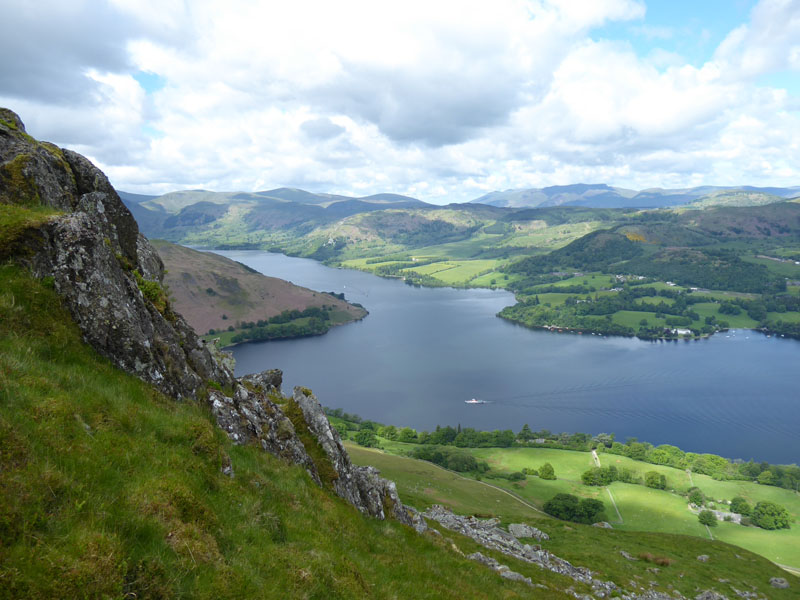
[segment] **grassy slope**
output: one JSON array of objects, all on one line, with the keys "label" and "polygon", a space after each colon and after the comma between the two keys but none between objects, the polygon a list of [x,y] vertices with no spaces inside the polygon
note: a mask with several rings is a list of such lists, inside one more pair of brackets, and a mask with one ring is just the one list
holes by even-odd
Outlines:
[{"label": "grassy slope", "polygon": [[[201,405],[171,401],[130,376],[122,374],[81,342],[80,333],[60,307],[56,294],[14,267],[2,266],[0,278],[0,598],[178,597],[189,598],[473,598],[522,597],[530,594],[524,584],[508,582],[451,551],[451,541],[467,554],[478,546],[456,535],[420,536],[400,524],[370,519],[311,483],[307,474],[254,448],[233,446]],[[505,563],[552,588],[565,588],[573,582],[503,558]],[[219,467],[229,456],[236,474],[233,480],[221,474]],[[542,598],[566,598],[566,593],[542,592]]]},{"label": "grassy slope", "polygon": [[[607,516],[617,530],[677,533],[709,538],[707,530],[698,523],[696,516],[687,509],[687,502],[682,495],[693,485],[698,486],[709,497],[719,500],[730,500],[736,496],[744,496],[752,505],[761,500],[773,501],[786,507],[795,522],[790,530],[770,531],[724,523],[712,530],[714,537],[748,549],[783,565],[800,569],[800,495],[788,490],[742,481],[717,481],[708,476],[695,474],[691,476],[679,469],[636,461],[623,456],[600,453],[601,465],[627,469],[642,479],[647,471],[657,471],[666,477],[667,491],[655,490],[638,485],[615,482],[610,488],[622,519],[621,523],[605,488],[584,486],[579,476],[593,465],[590,453],[544,448],[487,448],[466,450],[489,464],[493,471],[509,473],[527,468],[537,469],[546,462],[552,463],[558,480],[546,481],[533,476],[519,482],[484,476],[484,481],[509,491],[531,505],[539,508],[556,493],[570,493],[604,501]],[[386,470],[389,477],[397,477],[401,493],[417,495],[423,505],[447,498],[454,510],[466,512],[487,512],[484,502],[471,505],[460,490],[455,490],[433,478],[420,481],[423,473],[418,462],[403,458],[404,463],[393,462],[385,455],[372,453],[365,455],[363,449],[356,459]],[[381,441],[386,450],[395,453],[407,451],[414,445]],[[498,504],[495,515],[514,509],[518,502],[510,498],[501,498],[504,503]]]},{"label": "grassy slope", "polygon": [[155,245],[166,267],[165,282],[170,291],[175,307],[199,333],[204,333],[210,329],[223,330],[237,321],[256,321],[277,315],[286,310],[302,310],[311,307],[333,306],[338,313],[349,314],[349,320],[361,318],[366,314],[364,310],[331,296],[295,285],[289,282],[257,273],[230,259],[211,253],[198,251],[162,241],[154,241]]},{"label": "grassy slope", "polygon": [[[676,589],[688,597],[694,597],[700,589],[714,588],[735,598],[731,588],[751,590],[751,584],[770,598],[793,597],[800,595],[800,580],[788,590],[775,590],[768,585],[769,577],[787,577],[786,573],[762,557],[728,544],[710,540],[693,515],[694,528],[690,523],[681,533],[690,535],[675,535],[675,528],[664,534],[622,530],[617,524],[610,530],[559,521],[526,510],[515,498],[501,495],[481,482],[468,480],[424,462],[348,445],[354,463],[378,466],[383,475],[396,481],[401,496],[414,500],[421,509],[435,503],[443,503],[463,514],[498,515],[503,523],[524,521],[537,526],[552,537],[541,545],[577,565],[587,565],[603,576],[631,588],[630,582],[647,587],[655,581],[655,588],[665,591]],[[570,473],[582,468],[590,455],[586,453],[541,449],[542,454],[516,453],[501,459],[506,450],[481,450],[484,457],[502,461],[507,466],[530,465],[530,458],[537,466],[546,460]],[[596,495],[610,508],[607,493],[603,488],[588,488],[567,480],[545,481],[529,478],[527,484],[536,481],[547,498],[558,492],[583,490],[583,495]],[[651,570],[654,565],[644,560],[628,561],[620,555],[621,549],[636,557],[646,553],[674,561],[668,567],[660,566],[657,573]],[[672,513],[688,512],[682,498],[676,496],[672,504],[661,509],[658,514],[666,518]],[[640,486],[624,486],[632,489],[637,500],[656,492]],[[514,494],[525,498],[527,486],[518,487],[504,482]],[[407,446],[387,441],[385,445],[395,452]],[[695,558],[702,554],[710,555],[709,563],[700,563]],[[620,510],[632,513],[632,501]],[[484,480],[497,485],[503,484],[503,480]],[[654,520],[658,515],[650,511],[648,519]],[[620,484],[612,486],[616,496]],[[724,529],[721,524],[714,534]]]}]

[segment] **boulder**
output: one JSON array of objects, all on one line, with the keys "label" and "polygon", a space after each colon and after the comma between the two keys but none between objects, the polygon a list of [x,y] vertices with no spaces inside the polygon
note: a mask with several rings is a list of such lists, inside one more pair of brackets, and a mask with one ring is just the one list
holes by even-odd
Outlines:
[{"label": "boulder", "polygon": [[728,600],[727,596],[713,590],[706,590],[695,596],[695,600]]},{"label": "boulder", "polygon": [[500,564],[496,559],[486,556],[479,552],[476,552],[467,556],[468,559],[473,560],[490,568],[496,572],[502,577],[509,580],[523,582],[531,586],[533,585],[531,579],[519,573],[512,571],[508,566]]},{"label": "boulder", "polygon": [[533,538],[539,541],[544,541],[550,539],[548,535],[537,528],[524,524],[511,524],[507,527],[510,533],[517,538]]},{"label": "boulder", "polygon": [[785,589],[790,587],[788,582],[785,578],[779,577],[772,577],[769,582],[772,587],[780,589]]}]

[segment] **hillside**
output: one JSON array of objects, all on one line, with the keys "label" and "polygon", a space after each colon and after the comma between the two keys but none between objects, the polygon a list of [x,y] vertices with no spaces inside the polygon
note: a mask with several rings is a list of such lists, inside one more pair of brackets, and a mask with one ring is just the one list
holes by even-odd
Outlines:
[{"label": "hillside", "polygon": [[450,531],[431,532],[421,514],[400,502],[395,485],[370,468],[354,465],[311,391],[298,386],[289,397],[281,392],[281,372],[271,371],[236,379],[195,335],[165,291],[162,262],[102,173],[81,156],[31,139],[15,114],[3,110],[0,125],[0,234],[4,263],[0,270],[0,532],[0,597],[229,598],[498,598],[529,597],[535,585],[537,598],[604,597],[611,592],[628,600],[657,597],[601,565],[598,571],[575,566],[545,550],[523,544],[504,529],[500,535],[516,554],[482,538],[471,539]]},{"label": "hillside", "polygon": [[432,598],[529,598],[527,584],[505,580],[462,556],[480,549],[548,587],[539,598],[571,598],[563,589],[583,585],[486,550],[457,534],[421,534],[397,521],[372,519],[313,482],[306,469],[264,452],[258,444],[238,445],[224,433],[203,401],[176,402],[147,384],[120,371],[81,341],[82,334],[52,289],[16,266],[0,266],[0,513],[0,598],[62,599],[67,598]]},{"label": "hillside", "polygon": [[197,332],[205,333],[212,329],[219,331],[243,322],[256,322],[280,315],[284,311],[305,311],[310,308],[316,308],[330,312],[330,323],[340,324],[363,318],[367,314],[365,310],[324,292],[316,292],[277,278],[265,276],[237,262],[213,253],[199,251],[155,239],[153,243],[167,270],[164,280],[176,309]]}]

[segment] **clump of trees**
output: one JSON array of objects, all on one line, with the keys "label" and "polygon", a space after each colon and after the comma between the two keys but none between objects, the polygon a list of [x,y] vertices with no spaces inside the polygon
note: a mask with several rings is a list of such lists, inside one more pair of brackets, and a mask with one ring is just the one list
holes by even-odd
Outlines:
[{"label": "clump of trees", "polygon": [[538,469],[538,474],[541,479],[548,480],[556,480],[557,478],[553,467],[549,462],[544,464]]},{"label": "clump of trees", "polygon": [[730,508],[731,512],[739,514],[743,516],[749,516],[752,512],[752,508],[745,498],[738,496],[731,500]]},{"label": "clump of trees", "polygon": [[379,443],[374,431],[370,429],[363,429],[358,431],[354,437],[356,443],[364,447],[379,447]]},{"label": "clump of trees", "polygon": [[717,526],[718,522],[716,516],[713,511],[706,509],[701,511],[698,515],[698,519],[701,524],[706,526],[713,527]]},{"label": "clump of trees", "polygon": [[330,327],[330,308],[310,307],[302,311],[296,310],[286,310],[281,313],[270,318],[253,322],[242,322],[237,325],[243,330],[230,340],[234,343],[249,341],[260,341],[318,335],[326,332]]},{"label": "clump of trees", "polygon": [[[594,448],[601,452],[629,457],[634,460],[686,470],[708,475],[718,480],[747,480],[792,490],[800,486],[800,465],[772,465],[766,462],[757,463],[753,462],[732,461],[718,455],[686,452],[675,446],[666,444],[657,446],[630,437],[624,444],[616,440],[614,434],[601,433],[594,436],[584,433],[553,433],[545,429],[535,431],[526,423],[516,435],[512,430],[482,431],[467,427],[438,426],[431,432],[415,430],[407,427],[401,429],[393,426],[379,426],[376,430],[380,436],[390,440],[427,445],[437,445],[467,448],[510,447],[514,446],[543,447],[587,451]],[[585,473],[584,483],[588,485],[607,485],[613,481],[641,483],[637,475],[626,469],[617,470],[612,466],[597,470],[591,469]],[[357,424],[361,422],[360,416],[345,413],[339,409],[326,409],[327,414]],[[651,487],[666,489],[666,480],[661,488],[661,476],[650,475]]]},{"label": "clump of trees", "polygon": [[583,473],[581,477],[584,484],[592,486],[602,486],[609,485],[615,481],[619,481],[627,483],[639,483],[633,471],[626,468],[620,469],[613,465],[605,467],[593,467]]},{"label": "clump of trees", "polygon": [[665,475],[655,471],[648,471],[645,475],[644,483],[648,487],[662,490],[666,489],[666,479]]},{"label": "clump of trees", "polygon": [[414,458],[425,460],[454,471],[463,472],[475,471],[473,472],[483,473],[489,470],[487,462],[479,461],[471,454],[451,448],[439,446],[420,446],[412,451],[410,455]]},{"label": "clump of trees", "polygon": [[543,507],[544,511],[548,514],[559,519],[588,524],[606,520],[604,509],[604,504],[600,500],[585,498],[581,499],[571,494],[559,493],[545,503]]},{"label": "clump of trees", "polygon": [[688,501],[692,504],[699,506],[705,506],[705,496],[701,490],[697,487],[693,487],[688,490]]},{"label": "clump of trees", "polygon": [[756,504],[752,511],[752,522],[757,526],[764,529],[771,530],[786,528],[790,528],[790,517],[788,511],[782,506],[769,501],[761,501]]}]

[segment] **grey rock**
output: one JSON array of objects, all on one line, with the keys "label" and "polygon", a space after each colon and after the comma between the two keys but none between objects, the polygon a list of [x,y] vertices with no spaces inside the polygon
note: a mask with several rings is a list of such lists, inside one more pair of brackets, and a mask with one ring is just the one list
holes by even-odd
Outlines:
[{"label": "grey rock", "polygon": [[[394,483],[379,476],[379,471],[373,467],[361,467],[353,465],[342,443],[337,430],[331,426],[317,398],[305,388],[295,387],[292,399],[300,408],[309,431],[315,438],[324,451],[337,475],[332,483],[335,493],[363,512],[380,519],[391,517],[408,525],[413,525],[412,516],[400,500]],[[418,520],[416,526],[421,526]]]},{"label": "grey rock", "polygon": [[699,555],[698,557],[697,555],[697,560],[701,562],[708,562],[708,561],[710,557],[707,555]]},{"label": "grey rock", "polygon": [[593,523],[592,526],[600,528],[610,529],[614,529],[610,523],[604,521],[600,521],[600,522]]},{"label": "grey rock", "polygon": [[499,522],[496,518],[484,520],[456,515],[440,505],[433,505],[423,515],[427,518],[437,521],[444,527],[471,538],[487,548],[499,551],[507,555],[526,562],[533,563],[548,570],[570,577],[579,582],[591,585],[595,590],[607,593],[617,589],[615,583],[596,580],[589,569],[582,567],[576,567],[546,550],[541,549],[537,550],[528,545],[523,545],[515,536],[499,527]]},{"label": "grey rock", "polygon": [[627,552],[623,550],[620,550],[620,554],[626,559],[630,561],[635,561],[639,560],[639,559],[631,555]]},{"label": "grey rock", "polygon": [[728,600],[727,596],[713,590],[707,590],[695,596],[695,600]]},{"label": "grey rock", "polygon": [[769,582],[772,587],[780,589],[785,589],[790,587],[788,582],[785,578],[779,577],[772,577]]},{"label": "grey rock", "polygon": [[530,578],[523,575],[519,573],[509,570],[505,570],[500,572],[500,576],[504,578],[509,580],[523,582],[532,587],[532,582]]},{"label": "grey rock", "polygon": [[524,582],[530,586],[533,586],[531,579],[519,573],[510,570],[508,566],[500,564],[496,559],[486,556],[479,552],[476,552],[467,556],[468,559],[473,560],[490,568],[501,575],[501,577],[514,581]]},{"label": "grey rock", "polygon": [[537,528],[524,524],[511,524],[507,527],[510,533],[517,538],[533,538],[539,541],[544,541],[550,539],[548,535]]},{"label": "grey rock", "polygon": [[27,232],[0,251],[0,258],[10,258],[30,268],[36,277],[53,277],[56,290],[81,330],[86,341],[120,368],[154,385],[168,395],[178,399],[195,397],[210,379],[228,387],[234,383],[232,373],[214,361],[194,332],[167,302],[160,310],[139,290],[135,270],[146,279],[162,284],[163,266],[154,249],[139,232],[136,222],[102,172],[79,154],[37,141],[26,135],[20,119],[4,109],[0,130],[0,202],[36,202],[64,212],[41,227]]}]

